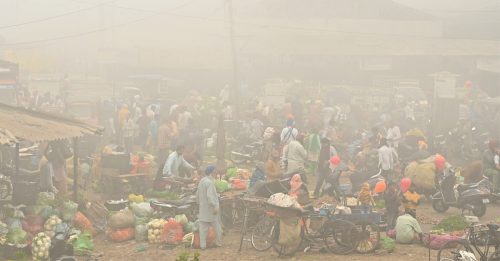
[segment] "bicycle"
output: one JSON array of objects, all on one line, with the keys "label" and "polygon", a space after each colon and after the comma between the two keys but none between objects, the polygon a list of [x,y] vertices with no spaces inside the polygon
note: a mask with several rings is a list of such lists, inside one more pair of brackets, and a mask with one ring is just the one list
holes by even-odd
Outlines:
[{"label": "bicycle", "polygon": [[[500,231],[498,231],[500,226],[495,224],[487,224],[485,230],[483,225],[474,225],[467,227],[465,234],[463,239],[451,241],[442,246],[438,253],[437,261],[459,261],[463,260],[480,261],[500,261]],[[490,249],[493,245],[494,250],[490,255]],[[480,246],[484,246],[482,250]],[[479,255],[479,259],[475,258]]]},{"label": "bicycle", "polygon": [[304,250],[304,252],[308,251],[314,244],[323,244],[328,251],[341,255],[351,254],[355,249],[356,245],[352,236],[356,228],[355,224],[346,220],[332,220],[327,216],[323,216],[318,214],[305,211],[300,213],[297,217],[300,225],[300,235],[299,239],[291,244],[280,244],[279,239],[281,222],[284,222],[279,215],[271,211],[266,211],[252,231],[251,238],[252,247],[258,251],[266,251],[272,247],[280,256],[290,256],[297,252],[306,241],[309,245]]}]

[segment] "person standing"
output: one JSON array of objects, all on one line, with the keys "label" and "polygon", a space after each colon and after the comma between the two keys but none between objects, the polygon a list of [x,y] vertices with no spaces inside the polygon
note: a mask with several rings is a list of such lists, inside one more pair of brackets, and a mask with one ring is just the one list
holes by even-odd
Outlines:
[{"label": "person standing", "polygon": [[387,188],[384,192],[383,198],[385,202],[386,210],[386,215],[387,231],[394,229],[396,224],[396,220],[399,214],[400,199],[399,196],[397,186],[398,185],[394,182],[389,182]]},{"label": "person standing", "polygon": [[138,127],[137,145],[139,145],[143,150],[146,148],[149,131],[150,119],[149,119],[145,110],[143,110],[141,116],[137,119],[136,123]]},{"label": "person standing", "polygon": [[500,146],[499,142],[496,140],[491,140],[488,145],[488,149],[483,153],[482,162],[483,167],[484,171],[484,175],[488,177],[492,181],[493,187],[496,191],[500,189],[500,160],[499,156]]},{"label": "person standing", "polygon": [[122,128],[122,134],[123,142],[122,142],[127,152],[132,153],[134,140],[136,136],[136,125],[133,120],[130,116],[127,116],[125,123]]},{"label": "person standing", "polygon": [[295,140],[290,141],[286,147],[284,151],[284,154],[287,160],[287,172],[295,171],[303,169],[304,171],[305,167],[305,163],[307,159],[307,152],[303,146],[303,139],[304,139],[302,135],[298,135],[300,136]]},{"label": "person standing", "polygon": [[389,147],[387,140],[388,139],[382,138],[380,142],[381,146],[378,150],[379,159],[379,163],[378,165],[381,170],[382,174],[386,180],[391,181],[394,170],[395,163],[397,159],[397,154],[394,148]]},{"label": "person standing", "polygon": [[295,123],[294,119],[289,117],[286,124],[287,126],[281,130],[280,138],[282,149],[282,157],[283,165],[287,166],[288,164],[288,160],[285,152],[287,151],[287,147],[289,143],[297,138],[298,134],[298,130],[294,127]]},{"label": "person standing", "polygon": [[386,136],[387,141],[389,146],[397,150],[399,143],[399,142],[401,139],[401,135],[400,128],[391,121],[389,121],[389,125],[387,129]]},{"label": "person standing", "polygon": [[216,190],[214,181],[216,174],[215,168],[213,165],[209,165],[205,171],[205,176],[199,181],[197,192],[197,202],[199,206],[199,225],[200,243],[200,247],[203,251],[207,246],[207,237],[209,228],[213,226],[216,236],[216,247],[222,247],[222,228],[219,215],[220,209],[218,196]]},{"label": "person standing", "polygon": [[158,144],[158,162],[162,164],[165,162],[168,156],[169,150],[173,144],[173,138],[174,140],[177,136],[177,127],[176,123],[172,120],[171,119],[167,119],[162,122],[162,123],[158,130],[158,140],[157,138]]},{"label": "person standing", "polygon": [[330,140],[324,137],[321,141],[321,147],[320,152],[318,157],[317,168],[317,179],[316,186],[314,192],[314,196],[315,198],[319,197],[321,188],[322,188],[324,181],[327,176],[331,171],[330,166],[330,158],[337,155],[337,152],[334,147],[330,145]]}]

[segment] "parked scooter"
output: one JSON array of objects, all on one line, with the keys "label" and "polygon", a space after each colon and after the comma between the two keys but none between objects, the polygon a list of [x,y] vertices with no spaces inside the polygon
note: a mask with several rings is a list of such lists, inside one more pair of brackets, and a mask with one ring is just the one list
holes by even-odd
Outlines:
[{"label": "parked scooter", "polygon": [[489,199],[491,195],[490,190],[490,182],[486,177],[476,183],[468,184],[464,184],[456,186],[456,178],[452,170],[448,175],[443,178],[439,183],[438,192],[431,196],[433,209],[438,212],[442,213],[447,211],[449,207],[455,207],[461,209],[462,211],[467,210],[471,211],[475,216],[480,217],[484,216],[487,208],[486,204],[490,203]]}]

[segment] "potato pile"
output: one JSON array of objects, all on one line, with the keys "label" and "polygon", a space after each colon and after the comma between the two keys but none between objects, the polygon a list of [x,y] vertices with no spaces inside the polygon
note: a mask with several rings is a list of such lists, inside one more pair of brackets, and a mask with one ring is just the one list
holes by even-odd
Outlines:
[{"label": "potato pile", "polygon": [[148,239],[149,243],[154,244],[162,243],[161,242],[161,235],[163,228],[166,223],[167,222],[163,219],[153,219],[147,224],[148,234]]}]

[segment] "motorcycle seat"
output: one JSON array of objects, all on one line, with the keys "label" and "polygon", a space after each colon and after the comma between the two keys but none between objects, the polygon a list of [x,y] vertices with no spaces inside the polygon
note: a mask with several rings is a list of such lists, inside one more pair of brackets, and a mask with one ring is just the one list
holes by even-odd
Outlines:
[{"label": "motorcycle seat", "polygon": [[488,229],[492,231],[497,231],[500,227],[500,225],[494,224],[487,224]]}]

